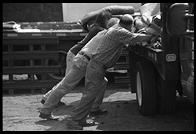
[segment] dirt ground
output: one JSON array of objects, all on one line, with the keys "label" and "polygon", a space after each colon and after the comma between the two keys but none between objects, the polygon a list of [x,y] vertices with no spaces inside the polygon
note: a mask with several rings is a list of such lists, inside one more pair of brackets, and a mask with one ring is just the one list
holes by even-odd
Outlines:
[{"label": "dirt ground", "polygon": [[[107,109],[109,113],[95,118],[95,119],[99,124],[95,126],[88,127],[84,127],[83,130],[90,131],[194,131],[194,114],[193,105],[185,98],[177,98],[176,112],[174,114],[164,115],[147,116],[143,116],[138,112],[135,94],[133,94],[127,89],[117,88],[107,89],[106,91],[102,106]],[[68,94],[62,99],[68,106],[62,106],[56,109],[53,114],[61,117],[61,120],[57,121],[52,121],[42,120],[39,116],[38,109],[41,105],[40,101],[42,94],[36,94],[32,95],[28,94],[24,95],[16,95],[12,96],[6,95],[3,96],[3,131],[73,131],[68,129],[66,125],[67,121],[66,118],[73,106],[78,104],[80,99],[82,96],[82,86],[79,90],[75,90]]]}]

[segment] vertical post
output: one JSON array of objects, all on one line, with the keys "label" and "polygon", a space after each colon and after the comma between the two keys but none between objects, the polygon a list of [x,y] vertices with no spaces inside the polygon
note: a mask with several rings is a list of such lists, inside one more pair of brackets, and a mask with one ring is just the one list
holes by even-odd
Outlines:
[{"label": "vertical post", "polygon": [[[30,44],[29,47],[29,52],[32,53],[33,51],[33,44]],[[30,80],[34,81],[35,80],[34,77],[35,74],[30,73],[32,74],[28,75],[30,76]],[[34,64],[33,59],[29,59],[30,61],[30,65],[31,67],[35,65]],[[34,94],[34,89],[31,89],[31,94]]]},{"label": "vertical post", "polygon": [[[31,53],[33,50],[33,45],[31,43],[29,46],[29,52]],[[33,59],[29,59],[30,61],[30,65],[31,67],[34,66]],[[34,80],[34,74],[29,74],[30,78],[30,80]]]},{"label": "vertical post", "polygon": [[[13,50],[13,45],[11,44],[7,44],[8,46],[8,51],[9,59],[11,56],[10,54]],[[10,59],[8,61],[8,67],[12,67],[13,65],[13,61],[14,60]],[[7,89],[10,91],[8,91],[10,95],[13,95],[14,94],[14,90],[12,89]],[[13,74],[9,74],[9,81],[13,81]]]},{"label": "vertical post", "polygon": [[[10,53],[11,53],[13,49],[13,45],[12,44],[8,44],[8,52],[9,58],[11,56]],[[14,60],[10,59],[8,61],[8,67],[12,67],[13,65],[13,61]],[[13,74],[9,74],[9,80],[12,81],[13,81]]]},{"label": "vertical post", "polygon": [[159,108],[159,112],[162,113],[171,113],[175,111],[176,92],[177,84],[177,83],[179,79],[179,68],[180,70],[179,63],[179,45],[180,41],[179,38],[172,36],[170,36],[167,29],[167,25],[168,21],[169,13],[168,11],[173,3],[165,3],[161,4],[161,9],[162,17],[161,15],[163,29],[161,37],[162,41],[163,51],[163,61],[161,65],[161,66],[163,69],[163,74],[164,78],[162,79],[159,75],[157,79],[158,94],[159,98],[158,97]]},{"label": "vertical post", "polygon": [[[42,60],[42,66],[47,66],[47,62],[48,60],[44,58]],[[47,78],[47,74],[45,73],[41,73],[42,75],[42,80],[46,80]],[[46,48],[45,44],[42,44],[41,46],[41,50],[44,51],[46,50]]]}]

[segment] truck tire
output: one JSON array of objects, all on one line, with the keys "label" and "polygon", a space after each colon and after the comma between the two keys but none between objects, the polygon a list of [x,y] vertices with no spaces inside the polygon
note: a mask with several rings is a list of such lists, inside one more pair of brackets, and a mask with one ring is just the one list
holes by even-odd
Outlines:
[{"label": "truck tire", "polygon": [[136,95],[138,107],[139,110],[142,115],[155,115],[157,112],[157,94],[155,82],[155,71],[153,65],[148,61],[144,60],[140,62],[137,62],[136,67],[137,68],[136,75]]},{"label": "truck tire", "polygon": [[132,93],[136,93],[136,62],[139,60],[139,56],[138,56],[132,52],[130,50],[129,53],[129,66],[128,73],[130,81],[130,88]]},{"label": "truck tire", "polygon": [[130,70],[132,71],[128,71],[129,75],[130,85],[129,84],[131,91],[131,93],[136,93],[136,71],[134,70]]},{"label": "truck tire", "polygon": [[173,113],[175,110],[176,95],[176,91],[177,83],[179,81],[171,80],[164,80],[160,77],[157,78],[158,82],[157,80],[158,97],[158,110],[160,114],[166,114]]}]

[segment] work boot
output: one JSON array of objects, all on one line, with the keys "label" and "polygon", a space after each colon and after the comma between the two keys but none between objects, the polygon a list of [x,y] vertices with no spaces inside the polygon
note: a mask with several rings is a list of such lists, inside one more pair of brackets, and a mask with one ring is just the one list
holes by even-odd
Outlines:
[{"label": "work boot", "polygon": [[87,122],[87,120],[81,121],[76,121],[71,118],[66,119],[68,120],[67,125],[67,127],[70,129],[74,129],[81,130],[84,128],[82,127],[87,127],[96,125],[97,123],[92,120],[88,120]]},{"label": "work boot", "polygon": [[[59,101],[59,102],[56,107],[61,107],[59,106],[67,105],[63,102]],[[40,104],[44,104],[45,102],[45,100],[43,98],[40,102],[42,103]]]},{"label": "work boot", "polygon": [[40,112],[40,113],[39,117],[43,119],[50,120],[58,120],[58,117],[55,117],[50,114],[45,114]]},{"label": "work boot", "polygon": [[107,114],[109,112],[105,109],[99,109],[95,111],[90,111],[89,116],[95,116]]}]

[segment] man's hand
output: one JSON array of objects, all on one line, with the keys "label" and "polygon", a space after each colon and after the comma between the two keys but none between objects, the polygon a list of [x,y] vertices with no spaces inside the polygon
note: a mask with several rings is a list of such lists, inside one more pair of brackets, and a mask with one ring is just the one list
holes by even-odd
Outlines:
[{"label": "man's hand", "polygon": [[150,42],[152,43],[156,42],[159,38],[161,36],[158,35],[156,35],[152,37]]}]

